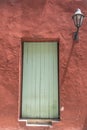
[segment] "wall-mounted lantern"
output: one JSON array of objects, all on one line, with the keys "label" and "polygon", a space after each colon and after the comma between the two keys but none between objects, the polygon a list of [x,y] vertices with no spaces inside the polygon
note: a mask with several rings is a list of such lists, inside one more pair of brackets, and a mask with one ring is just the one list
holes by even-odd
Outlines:
[{"label": "wall-mounted lantern", "polygon": [[72,16],[74,23],[77,28],[77,30],[78,31],[74,32],[73,40],[78,40],[79,39],[78,36],[79,28],[81,27],[84,17],[85,17],[79,8],[78,8],[74,15]]}]

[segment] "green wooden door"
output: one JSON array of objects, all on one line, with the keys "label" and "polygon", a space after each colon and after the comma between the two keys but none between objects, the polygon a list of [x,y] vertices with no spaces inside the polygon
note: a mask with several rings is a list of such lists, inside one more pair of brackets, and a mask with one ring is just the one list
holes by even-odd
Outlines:
[{"label": "green wooden door", "polygon": [[57,43],[55,42],[26,42],[24,43],[23,54],[23,74],[22,93],[22,118],[29,118],[44,119],[48,119],[52,118],[53,119],[58,118],[58,68],[57,47]]}]

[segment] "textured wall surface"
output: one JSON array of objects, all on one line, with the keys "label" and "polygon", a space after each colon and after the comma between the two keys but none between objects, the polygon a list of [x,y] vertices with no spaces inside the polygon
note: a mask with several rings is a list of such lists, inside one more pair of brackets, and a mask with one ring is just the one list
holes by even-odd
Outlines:
[{"label": "textured wall surface", "polygon": [[[87,14],[87,0],[0,0],[0,130],[46,130],[50,129],[55,130],[87,130],[87,17],[84,21],[79,33],[79,42],[77,43],[73,42],[72,38],[72,34],[75,30],[75,28],[71,17],[76,9],[79,7],[86,16]],[[20,51],[22,39],[23,38],[26,40],[30,38],[34,40],[39,39],[45,39],[58,38],[60,46],[60,60],[59,58],[60,66],[59,72],[60,74],[60,87],[61,121],[53,124],[52,128],[46,127],[45,128],[41,127],[26,127],[24,122],[18,122],[18,110],[19,104],[18,106],[19,92],[19,84],[20,74],[19,76],[20,68],[19,60],[20,58]]]}]

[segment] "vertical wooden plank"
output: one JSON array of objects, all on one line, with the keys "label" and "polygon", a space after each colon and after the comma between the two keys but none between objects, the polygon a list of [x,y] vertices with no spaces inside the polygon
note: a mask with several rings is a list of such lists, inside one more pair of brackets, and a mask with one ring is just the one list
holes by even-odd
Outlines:
[{"label": "vertical wooden plank", "polygon": [[28,101],[29,97],[28,99],[29,86],[28,88],[29,81],[28,83],[29,79],[28,81],[29,75],[29,73],[26,73],[29,71],[28,62],[28,50],[27,45],[25,42],[24,50],[24,54],[23,57],[24,55],[23,60],[23,86],[26,86],[24,87],[23,88],[22,96],[23,94],[22,99],[22,115],[23,117],[27,117],[28,115]]},{"label": "vertical wooden plank", "polygon": [[[49,64],[48,51],[49,53],[48,43],[45,43],[45,49],[44,47],[45,53],[45,72],[44,79],[43,79],[45,82],[44,89],[45,87],[45,93],[44,98],[45,106],[43,108],[44,113],[44,117],[47,118],[49,117],[48,114],[49,109],[48,111],[49,106],[48,108],[49,102],[48,103],[49,91],[49,81],[48,83],[49,78],[49,74],[48,70],[49,72],[48,68],[49,70],[48,62]],[[45,111],[44,112],[44,110],[45,110]]]},{"label": "vertical wooden plank", "polygon": [[33,77],[32,72],[32,68],[33,64],[32,63],[33,57],[32,52],[33,54],[33,49],[31,45],[32,44],[28,44],[28,42],[26,47],[28,48],[28,70],[30,71],[27,71],[28,75],[29,75],[28,80],[29,84],[28,85],[29,90],[28,93],[28,105],[27,103],[28,107],[28,113],[27,117],[32,117],[32,113],[31,115],[32,109],[32,104],[31,106],[32,102],[32,80],[33,82],[32,77]]},{"label": "vertical wooden plank", "polygon": [[40,52],[41,58],[41,98],[40,103],[41,101],[41,107],[40,105],[41,109],[40,117],[43,118],[44,118],[44,110],[43,109],[45,105],[44,98],[44,88],[45,84],[43,83],[46,81],[43,80],[45,75],[44,74],[44,68],[45,70],[44,65],[44,50],[45,52],[44,48],[45,50],[44,43],[39,44],[41,45],[41,54]]},{"label": "vertical wooden plank", "polygon": [[58,63],[57,59],[58,61],[57,54],[57,44],[54,50],[55,54],[54,52],[54,60],[53,58],[54,62],[53,65],[54,63],[54,73],[53,74],[54,78],[53,82],[54,80],[54,90],[53,93],[54,91],[53,95],[54,99],[52,100],[54,101],[53,106],[54,110],[53,108],[53,118],[57,118],[58,116]]},{"label": "vertical wooden plank", "polygon": [[40,47],[39,43],[36,43],[36,117],[39,118],[40,114]]},{"label": "vertical wooden plank", "polygon": [[53,110],[53,86],[54,88],[53,83],[53,48],[55,47],[53,43],[50,43],[50,51],[49,60],[49,64],[50,68],[49,66],[50,70],[49,76],[50,80],[50,83],[49,88],[50,86],[49,93],[50,93],[49,96],[49,104],[50,102],[49,108],[49,112],[50,110],[49,115],[50,113],[49,118],[52,118]]}]

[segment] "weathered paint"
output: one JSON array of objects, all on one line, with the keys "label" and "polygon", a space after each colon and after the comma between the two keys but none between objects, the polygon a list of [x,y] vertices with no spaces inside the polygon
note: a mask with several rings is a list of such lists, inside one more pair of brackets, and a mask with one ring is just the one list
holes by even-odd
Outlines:
[{"label": "weathered paint", "polygon": [[45,119],[58,119],[58,97],[58,61],[57,54],[58,56],[57,47],[57,42],[24,42],[23,49],[23,71],[22,94],[22,109],[21,107],[22,112],[21,112],[23,120],[24,119],[28,118]]},{"label": "weathered paint", "polygon": [[[72,34],[75,30],[75,28],[71,17],[76,9],[80,8],[84,14],[87,14],[87,1],[85,0],[35,0],[0,0],[0,130],[37,130],[41,130],[45,128],[26,127],[24,122],[18,122],[18,113],[19,101],[18,103],[19,95],[19,89],[20,69],[21,63],[20,65],[20,60],[21,54],[20,56],[21,45],[22,39],[26,40],[33,39],[34,41],[38,39],[50,39],[54,38],[59,39],[60,48],[60,70],[59,68],[60,74],[60,103],[62,108],[61,115],[61,121],[53,124],[53,130],[87,130],[87,32],[87,18],[84,19],[83,24],[80,30],[79,37],[79,42],[77,43],[73,42],[72,38]],[[44,129],[49,129],[48,127]]]}]

